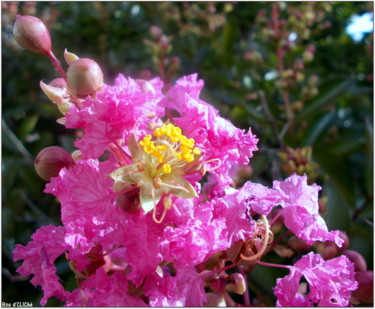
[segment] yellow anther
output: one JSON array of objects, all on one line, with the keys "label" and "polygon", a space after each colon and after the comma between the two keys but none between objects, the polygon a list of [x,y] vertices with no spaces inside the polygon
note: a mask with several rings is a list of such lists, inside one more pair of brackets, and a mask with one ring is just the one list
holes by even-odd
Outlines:
[{"label": "yellow anther", "polygon": [[194,155],[190,154],[184,154],[184,158],[186,162],[190,162],[194,161]]},{"label": "yellow anther", "polygon": [[159,137],[162,135],[161,129],[160,128],[156,128],[153,133],[154,136]]},{"label": "yellow anther", "polygon": [[159,151],[165,151],[167,148],[167,146],[165,145],[158,145],[157,148]]},{"label": "yellow anther", "polygon": [[164,164],[163,166],[163,170],[165,174],[170,174],[171,172],[171,166],[168,164]]},{"label": "yellow anther", "polygon": [[[168,157],[172,154],[168,150],[168,148],[176,150],[172,153],[178,160],[188,162],[188,163],[194,161],[194,155],[200,155],[201,153],[200,148],[194,147],[195,143],[195,140],[182,135],[182,130],[170,123],[157,128],[154,130],[153,135],[158,138],[157,141],[151,141],[152,135],[147,135],[138,143],[142,146],[145,153],[157,158],[159,163],[161,163],[167,158],[169,161]],[[162,169],[168,174],[169,169],[165,164]],[[155,143],[159,143],[162,142],[163,144],[159,145],[155,145]],[[180,147],[177,149],[177,143],[180,143]],[[171,146],[169,147],[164,143],[167,143]]]},{"label": "yellow anther", "polygon": [[201,150],[199,148],[195,147],[193,150],[193,154],[196,155],[200,155],[201,154]]}]

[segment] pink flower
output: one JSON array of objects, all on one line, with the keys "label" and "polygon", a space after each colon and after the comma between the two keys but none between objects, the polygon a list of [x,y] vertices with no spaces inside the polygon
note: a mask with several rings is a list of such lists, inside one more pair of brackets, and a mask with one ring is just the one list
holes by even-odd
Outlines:
[{"label": "pink flower", "polygon": [[54,261],[70,247],[64,242],[65,229],[63,227],[49,226],[39,228],[32,236],[33,240],[28,243],[27,246],[17,245],[13,252],[14,254],[14,261],[22,259],[24,260],[23,264],[16,270],[23,276],[34,275],[30,282],[35,286],[41,286],[43,290],[44,295],[40,303],[43,307],[49,298],[54,296],[63,302],[67,299],[70,293],[64,290],[64,287],[59,283],[59,278],[56,274],[56,268],[54,265]]},{"label": "pink flower", "polygon": [[[345,255],[326,261],[319,255],[311,252],[300,259],[294,266],[289,266],[290,274],[281,279],[277,279],[277,283],[274,289],[274,292],[278,299],[278,306],[294,306],[303,303],[310,306],[308,301],[321,307],[341,307],[349,305],[350,292],[356,290],[358,285],[354,278],[354,266]],[[310,289],[305,302],[301,300],[301,294],[297,293],[298,285],[303,275],[309,284]]]},{"label": "pink flower", "polygon": [[113,246],[122,244],[124,236],[123,231],[124,226],[120,223],[126,221],[126,213],[117,206],[113,189],[113,180],[107,176],[115,167],[112,163],[108,161],[100,163],[95,160],[78,160],[73,168],[67,169],[62,169],[58,177],[52,178],[51,183],[47,184],[45,192],[53,194],[60,200],[61,206],[61,216],[62,222],[66,228],[65,242],[75,248],[79,246],[83,252],[87,251],[97,242],[101,243],[105,250],[110,250]]},{"label": "pink flower", "polygon": [[122,307],[147,307],[146,303],[139,298],[131,295],[129,292],[129,284],[128,284],[124,274],[117,272],[111,276],[108,276],[103,269],[99,269],[95,274],[84,281],[80,289],[75,289],[69,297],[66,306],[71,307],[111,307],[115,306]]},{"label": "pink flower", "polygon": [[250,212],[265,215],[269,214],[272,208],[280,204],[281,199],[277,191],[273,189],[270,189],[260,184],[250,182],[246,182],[242,188],[239,191],[236,198],[238,203],[243,203],[248,207]]},{"label": "pink flower", "polygon": [[124,257],[125,260],[132,268],[131,272],[126,277],[133,282],[137,287],[141,284],[144,278],[150,273],[154,272],[157,268],[158,264],[162,262],[163,258],[158,247],[163,230],[162,226],[154,222],[150,215],[146,216],[143,214],[135,214],[127,221],[123,223],[126,230],[124,233],[124,245],[126,249],[126,254]]},{"label": "pink flower", "polygon": [[202,276],[196,272],[195,268],[191,266],[179,266],[177,270],[176,276],[173,277],[167,274],[149,276],[145,283],[145,294],[149,296],[150,302],[150,306],[155,307],[179,307],[183,306],[190,307],[202,307],[204,302],[208,302],[204,288],[204,281]]},{"label": "pink flower", "polygon": [[181,115],[174,119],[175,124],[184,130],[185,134],[196,141],[197,146],[202,150],[203,156],[203,160],[219,159],[221,162],[220,166],[212,172],[217,177],[220,184],[224,185],[232,183],[232,179],[228,175],[232,163],[243,164],[247,164],[252,156],[252,152],[257,150],[256,146],[258,139],[252,134],[250,130],[246,133],[242,130],[238,129],[230,122],[219,116],[218,111],[210,105],[198,98],[203,85],[203,80],[197,80],[197,74],[184,77],[177,81],[175,86],[169,90],[167,97],[160,103],[167,108],[175,110]]},{"label": "pink flower", "polygon": [[314,183],[312,186],[307,185],[307,176],[298,176],[294,174],[282,182],[274,181],[273,188],[278,191],[281,198],[281,204],[283,208],[284,222],[287,228],[291,230],[298,237],[305,240],[308,244],[312,244],[315,241],[334,241],[340,248],[343,241],[339,236],[340,231],[335,231],[329,232],[326,224],[319,214],[318,197],[318,192],[322,188]]},{"label": "pink flower", "polygon": [[[222,235],[226,227],[224,218],[212,220],[212,210],[207,212],[208,217],[204,215],[189,219],[186,223],[175,228],[167,227],[164,230],[163,240],[160,244],[163,254],[165,260],[173,262],[176,264],[192,265],[196,265],[202,262],[217,251],[224,250],[228,247],[228,243]],[[202,206],[198,206],[195,208],[199,211]]]}]

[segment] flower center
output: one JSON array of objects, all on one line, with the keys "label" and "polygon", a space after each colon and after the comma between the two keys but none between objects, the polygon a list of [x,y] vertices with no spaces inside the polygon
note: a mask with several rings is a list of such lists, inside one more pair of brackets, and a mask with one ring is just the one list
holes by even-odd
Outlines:
[{"label": "flower center", "polygon": [[170,124],[165,124],[160,128],[156,128],[153,133],[153,137],[151,134],[145,136],[139,143],[143,150],[147,155],[147,162],[149,167],[153,167],[151,173],[151,177],[157,177],[163,174],[170,174],[174,168],[182,168],[188,163],[193,162],[196,156],[201,154],[200,148],[194,147],[195,143],[195,140],[191,138],[189,139],[183,135],[180,128]]}]

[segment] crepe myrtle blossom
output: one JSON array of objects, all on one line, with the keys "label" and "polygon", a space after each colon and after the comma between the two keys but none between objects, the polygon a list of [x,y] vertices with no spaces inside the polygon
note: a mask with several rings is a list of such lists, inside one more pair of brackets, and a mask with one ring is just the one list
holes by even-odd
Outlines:
[{"label": "crepe myrtle blossom", "polygon": [[[354,278],[354,264],[350,262],[348,258],[343,255],[339,257],[326,261],[318,254],[311,252],[303,257],[293,266],[289,266],[290,274],[281,279],[277,279],[277,283],[274,289],[275,295],[278,297],[277,306],[307,306],[311,307],[316,305],[320,307],[343,307],[349,305],[350,292],[356,290],[358,285]],[[298,292],[299,283],[303,276],[309,284],[309,293],[303,295]]]},{"label": "crepe myrtle blossom", "polygon": [[[274,207],[281,205],[286,227],[308,243],[330,240],[340,246],[342,242],[337,230],[329,232],[325,223],[318,213],[318,185],[308,185],[306,176],[293,175],[284,181],[275,181],[272,188],[251,182],[238,189],[233,188],[231,175],[233,167],[248,164],[259,140],[250,131],[239,130],[230,122],[220,116],[218,111],[199,97],[204,83],[194,74],[180,78],[167,93],[163,93],[163,82],[157,77],[148,81],[118,75],[113,86],[104,84],[101,69],[95,62],[66,51],[64,57],[69,66],[68,78],[59,65],[52,61],[61,78],[47,84],[41,83],[42,89],[64,116],[57,121],[68,128],[83,129],[84,135],[74,143],[78,149],[69,159],[64,152],[64,164],[49,155],[38,155],[37,170],[48,182],[44,192],[55,196],[60,201],[62,226],[46,226],[36,230],[27,246],[17,245],[14,251],[14,261],[24,260],[17,271],[24,276],[32,275],[31,283],[42,288],[44,294],[40,305],[46,305],[49,297],[55,297],[69,306],[200,306],[230,301],[228,291],[243,294],[246,290],[244,276],[238,273],[228,275],[225,271],[245,263],[275,266],[261,261],[273,237],[267,217]],[[293,266],[276,266],[290,268],[291,275],[278,280],[275,290],[279,305],[347,305],[351,290],[355,289],[353,265],[344,256],[326,262],[311,252]],[[77,289],[66,291],[56,272],[55,262],[60,256],[64,257],[76,279]],[[303,275],[309,283],[311,292],[306,296],[297,293],[299,280]],[[17,35],[20,39],[29,28],[23,26]],[[45,169],[54,169],[51,174]]]}]

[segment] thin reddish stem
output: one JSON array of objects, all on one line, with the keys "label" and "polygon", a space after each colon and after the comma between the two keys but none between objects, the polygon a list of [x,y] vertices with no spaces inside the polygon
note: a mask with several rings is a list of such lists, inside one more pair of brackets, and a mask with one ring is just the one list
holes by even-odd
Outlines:
[{"label": "thin reddish stem", "polygon": [[273,263],[269,263],[265,262],[257,261],[257,264],[264,266],[272,267],[283,268],[289,269],[290,266],[286,265],[277,264]]},{"label": "thin reddish stem", "polygon": [[281,216],[282,212],[283,211],[279,211],[272,220],[269,224],[271,226],[275,223],[277,219]]},{"label": "thin reddish stem", "polygon": [[[245,280],[245,291],[243,295],[243,299],[245,307],[250,307],[251,305],[250,299],[249,295],[248,284],[247,280]],[[245,279],[246,279],[247,275],[246,270],[240,267],[239,268],[240,272]]]},{"label": "thin reddish stem", "polygon": [[59,61],[55,56],[51,50],[47,55],[51,61],[55,69],[61,76],[66,82],[67,78],[67,77],[65,72],[62,67],[60,62]]}]

